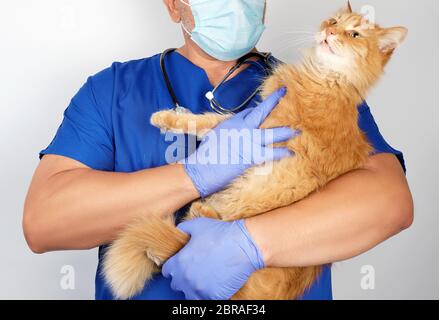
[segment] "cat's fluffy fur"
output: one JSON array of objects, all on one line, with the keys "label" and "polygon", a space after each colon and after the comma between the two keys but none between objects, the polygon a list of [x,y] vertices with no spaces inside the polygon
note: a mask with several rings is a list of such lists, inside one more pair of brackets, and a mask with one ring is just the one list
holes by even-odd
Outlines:
[{"label": "cat's fluffy fur", "polygon": [[[323,23],[317,37],[317,46],[296,66],[280,65],[263,85],[262,97],[284,86],[288,88],[287,94],[263,124],[263,128],[286,126],[302,131],[300,136],[283,144],[294,152],[296,156],[273,163],[271,173],[267,175],[256,174],[257,167],[250,169],[224,190],[193,204],[186,219],[203,216],[230,221],[258,215],[300,200],[342,174],[363,166],[372,149],[363,133],[358,126],[358,107],[370,87],[377,81],[394,50],[405,37],[407,30],[402,27],[384,29],[365,21],[361,15],[352,12],[350,6],[337,13],[335,17]],[[176,253],[187,243],[189,237],[175,227],[173,219],[169,217],[164,219],[149,216],[130,225],[111,246],[105,255],[104,274],[116,297],[129,298],[139,292],[163,262]],[[312,284],[321,271],[321,266],[296,268],[267,268],[254,273],[246,284],[232,299],[294,299],[303,294]],[[158,127],[170,130],[187,131],[189,122],[196,123],[198,133],[213,128],[227,117],[214,114],[197,115],[189,114],[177,114],[172,111],[162,111],[153,116],[152,123]],[[331,37],[325,37],[332,32],[337,35]]]}]

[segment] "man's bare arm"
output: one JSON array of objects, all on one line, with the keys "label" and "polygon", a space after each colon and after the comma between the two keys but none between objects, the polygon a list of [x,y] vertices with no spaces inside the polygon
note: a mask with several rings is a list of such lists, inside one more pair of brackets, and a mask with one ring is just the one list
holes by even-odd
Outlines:
[{"label": "man's bare arm", "polygon": [[36,253],[40,253],[57,250],[82,249],[87,249],[111,242],[123,227],[137,217],[153,214],[163,215],[170,214],[199,197],[198,193],[190,179],[186,174],[182,165],[170,165],[154,169],[150,169],[133,173],[119,173],[96,171],[89,168],[81,163],[69,158],[53,155],[46,155],[41,161],[34,175],[25,204],[23,224],[26,239],[31,249]]},{"label": "man's bare arm", "polygon": [[410,191],[402,169],[395,156],[388,154],[372,156],[364,169],[353,171],[337,179],[318,192],[295,204],[260,216],[248,219],[246,224],[251,234],[261,249],[267,266],[278,267],[319,265],[347,259],[365,252],[411,225],[413,220],[413,203]]}]

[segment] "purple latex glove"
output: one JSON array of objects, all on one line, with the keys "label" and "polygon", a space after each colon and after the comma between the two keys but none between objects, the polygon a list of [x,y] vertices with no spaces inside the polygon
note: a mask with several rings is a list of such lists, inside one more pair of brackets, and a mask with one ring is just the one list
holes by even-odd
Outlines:
[{"label": "purple latex glove", "polygon": [[172,277],[171,286],[173,290],[183,292],[187,300],[228,300],[243,287],[251,275],[256,271],[264,267],[264,263],[261,252],[248,232],[244,220],[229,222],[205,218],[201,218],[181,223],[178,228],[192,236],[186,246],[164,264],[162,271],[164,277]]},{"label": "purple latex glove", "polygon": [[[253,166],[281,159],[292,155],[288,148],[276,148],[266,147],[270,144],[287,141],[299,133],[287,127],[268,129],[258,129],[286,93],[286,88],[281,88],[256,107],[245,110],[224,122],[208,133],[201,143],[197,151],[185,160],[185,168],[186,172],[193,182],[201,197],[206,197],[211,194],[223,189],[233,180],[244,173],[244,171]],[[227,138],[237,134],[239,134],[238,138]]]}]

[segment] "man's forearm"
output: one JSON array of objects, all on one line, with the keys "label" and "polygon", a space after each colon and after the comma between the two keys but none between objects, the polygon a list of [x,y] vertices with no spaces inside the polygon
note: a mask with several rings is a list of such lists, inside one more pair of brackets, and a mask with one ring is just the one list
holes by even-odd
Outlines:
[{"label": "man's forearm", "polygon": [[385,154],[372,157],[365,168],[351,172],[333,181],[324,188],[305,199],[289,207],[279,209],[247,220],[246,225],[255,241],[261,249],[267,266],[274,267],[307,266],[324,264],[349,259],[366,251],[411,225],[413,217],[413,205],[411,195],[401,167],[396,158],[392,155]]},{"label": "man's forearm", "polygon": [[61,171],[55,174],[46,174],[44,161],[51,161],[48,170],[53,170],[58,159],[46,156],[42,161],[32,183],[25,206],[24,225],[26,237],[31,248],[37,252],[71,249],[86,249],[95,247],[112,241],[123,227],[137,217],[153,214],[165,215],[172,213],[198,197],[198,193],[185,173],[182,165],[173,165],[131,173],[118,173],[97,171],[84,167],[78,167]]}]

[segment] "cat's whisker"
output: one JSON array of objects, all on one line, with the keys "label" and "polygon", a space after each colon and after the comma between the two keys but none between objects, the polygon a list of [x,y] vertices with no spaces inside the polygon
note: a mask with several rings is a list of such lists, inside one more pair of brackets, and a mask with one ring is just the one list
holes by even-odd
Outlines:
[{"label": "cat's whisker", "polygon": [[301,35],[312,36],[316,34],[315,32],[285,32],[281,34],[280,35],[280,36],[289,35]]},{"label": "cat's whisker", "polygon": [[292,41],[288,41],[283,43],[283,45],[274,48],[278,51],[283,52],[289,49],[295,48],[300,49],[306,47],[304,46],[310,45],[314,42],[314,38],[297,38],[299,39],[295,39]]},{"label": "cat's whisker", "polygon": [[290,43],[301,42],[314,41],[315,38],[313,37],[292,37],[290,38],[285,38],[283,39],[283,43]]},{"label": "cat's whisker", "polygon": [[286,38],[313,38],[315,37],[315,33],[311,32],[284,32],[274,37],[275,40],[279,40],[280,39],[284,40]]},{"label": "cat's whisker", "polygon": [[294,39],[290,41],[286,41],[282,44],[290,45],[288,44],[299,44],[310,43],[314,42],[314,39]]},{"label": "cat's whisker", "polygon": [[301,51],[306,49],[307,47],[304,45],[287,45],[282,47],[276,48],[274,48],[274,50],[275,52],[284,53],[288,51]]},{"label": "cat's whisker", "polygon": [[292,46],[296,45],[300,45],[309,44],[313,43],[311,41],[306,39],[301,39],[303,40],[298,40],[285,42],[281,45],[287,45],[289,46],[294,45]]},{"label": "cat's whisker", "polygon": [[291,34],[312,34],[316,32],[308,31],[300,30],[297,30],[293,31],[286,31],[282,33]]},{"label": "cat's whisker", "polygon": [[308,43],[304,42],[298,42],[294,43],[288,43],[281,45],[277,47],[274,48],[278,49],[283,50],[290,48],[300,48],[306,45]]},{"label": "cat's whisker", "polygon": [[343,47],[339,42],[335,41],[334,43],[333,41],[333,45],[332,43],[334,49],[336,50],[334,51],[341,51]]},{"label": "cat's whisker", "polygon": [[301,54],[302,53],[307,49],[306,46],[296,47],[298,46],[289,46],[272,50],[278,54],[282,54],[280,55],[287,53]]},{"label": "cat's whisker", "polygon": [[286,33],[279,34],[276,38],[280,37],[281,38],[294,36],[296,37],[300,36],[305,37],[314,37],[316,33],[292,33],[284,32]]}]

